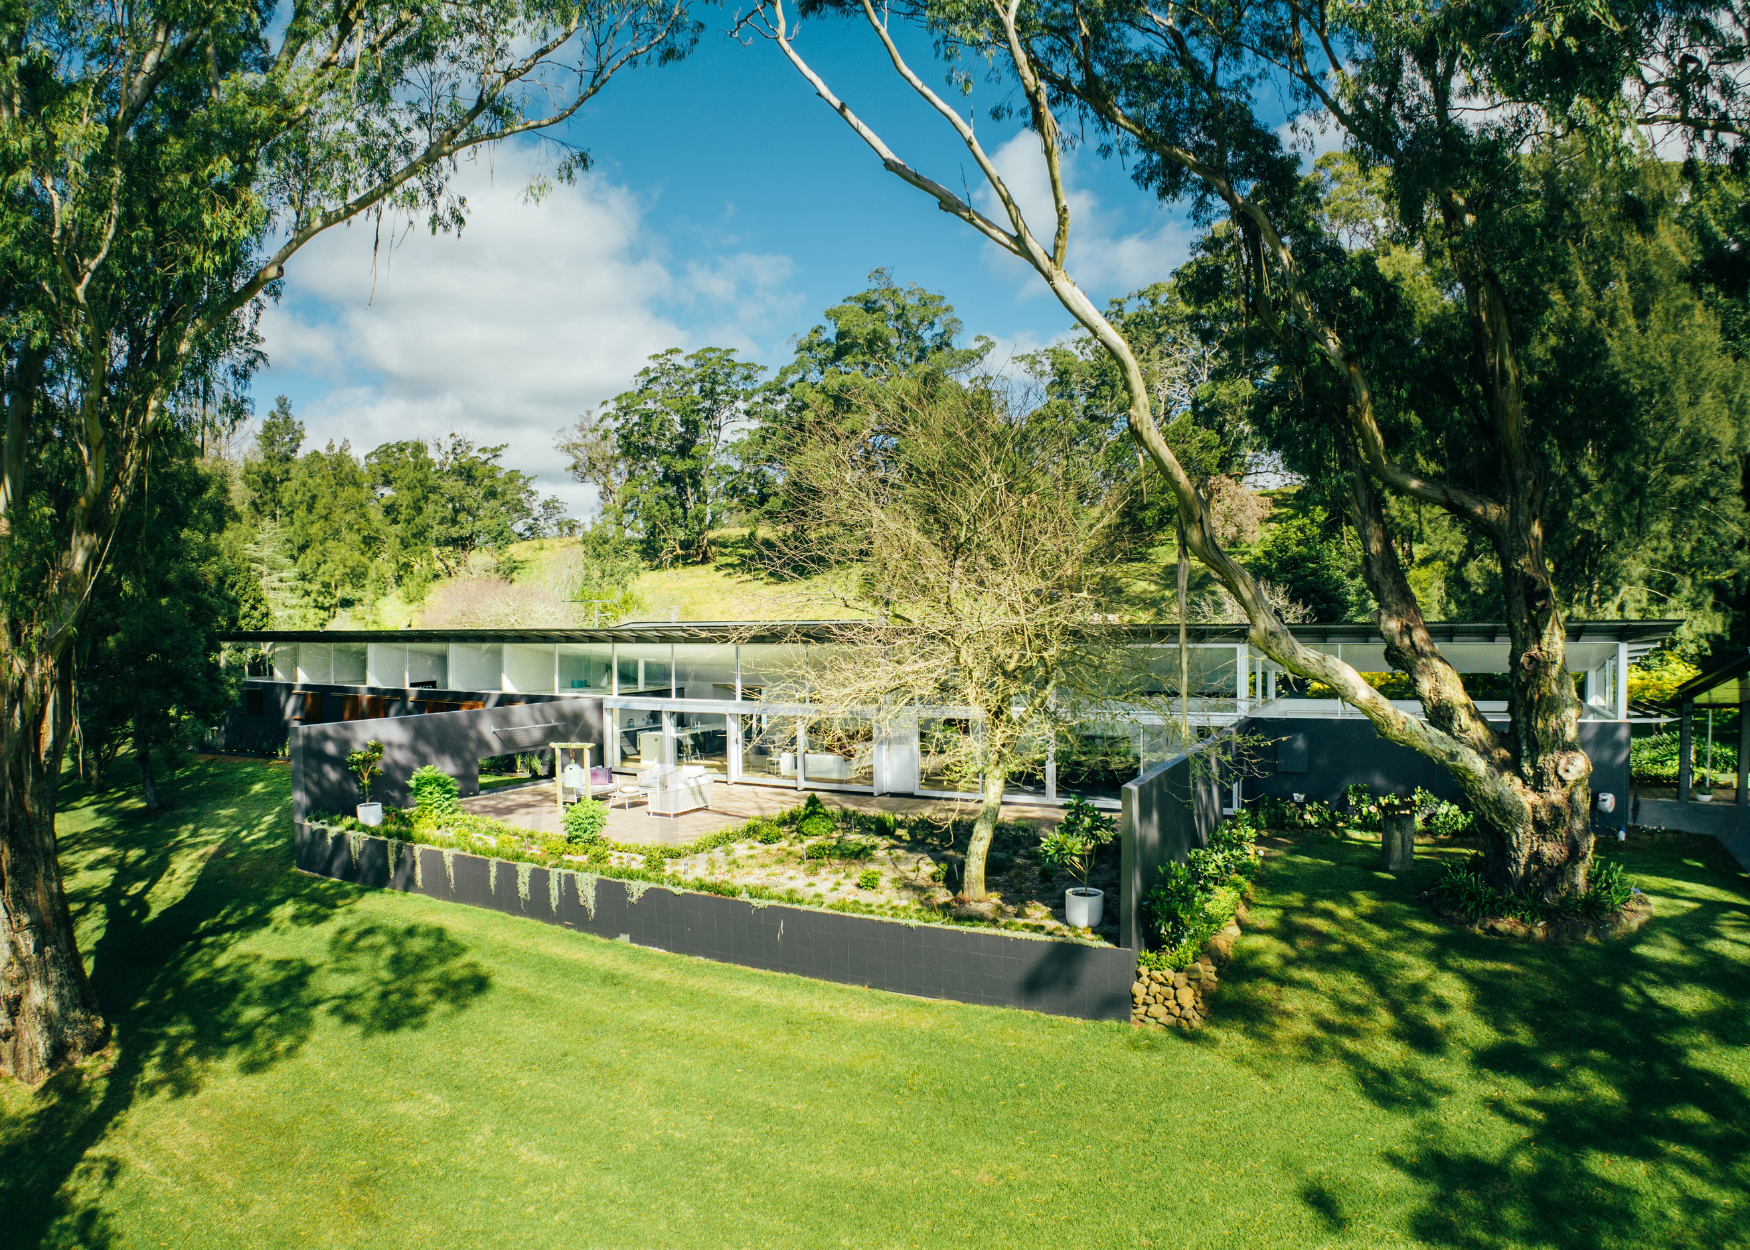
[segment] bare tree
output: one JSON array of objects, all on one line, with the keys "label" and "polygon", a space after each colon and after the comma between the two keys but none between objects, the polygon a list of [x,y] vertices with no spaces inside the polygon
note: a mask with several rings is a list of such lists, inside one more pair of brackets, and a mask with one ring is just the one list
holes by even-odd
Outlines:
[{"label": "bare tree", "polygon": [[[856,429],[822,423],[782,449],[792,507],[774,540],[775,558],[788,570],[855,572],[816,584],[840,586],[836,608],[862,611],[866,619],[837,622],[785,679],[788,697],[809,706],[811,718],[842,738],[847,722],[867,721],[873,736],[914,727],[919,706],[950,707],[969,721],[964,732],[944,736],[942,765],[977,785],[980,799],[962,885],[963,901],[985,900],[985,862],[1007,788],[1023,770],[1041,765],[1055,738],[1080,723],[1109,716],[1100,682],[1114,677],[1109,632],[1098,627],[1109,571],[1120,554],[1117,525],[1126,485],[1096,479],[1075,431],[1034,411],[1017,411],[1001,389],[898,385],[883,390]],[[762,698],[784,701],[786,691],[772,684]]]}]

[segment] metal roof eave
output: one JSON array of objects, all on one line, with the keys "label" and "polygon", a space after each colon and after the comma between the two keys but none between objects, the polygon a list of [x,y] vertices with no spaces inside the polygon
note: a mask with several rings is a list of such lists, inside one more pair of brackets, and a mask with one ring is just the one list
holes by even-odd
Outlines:
[{"label": "metal roof eave", "polygon": [[[607,642],[781,643],[831,638],[834,630],[854,622],[843,621],[630,623],[607,628],[453,629],[234,631],[218,635],[218,641],[239,644],[293,642],[435,643],[456,642],[545,644]],[[1568,642],[1662,642],[1682,623],[1674,620],[1567,621],[1565,631]],[[1376,626],[1369,622],[1289,625],[1292,635],[1305,644],[1384,643]],[[1433,642],[1507,644],[1507,626],[1496,622],[1432,622],[1426,625]],[[1164,623],[1091,627],[1131,641],[1170,643],[1177,641],[1179,625]],[[1249,625],[1240,622],[1187,625],[1189,640],[1201,643],[1241,643],[1247,641]]]}]

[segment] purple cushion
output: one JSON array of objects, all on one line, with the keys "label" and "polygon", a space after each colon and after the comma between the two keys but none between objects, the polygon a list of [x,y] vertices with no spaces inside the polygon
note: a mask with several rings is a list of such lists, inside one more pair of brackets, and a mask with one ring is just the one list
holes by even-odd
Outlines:
[{"label": "purple cushion", "polygon": [[592,787],[609,787],[613,785],[614,780],[611,768],[599,766],[591,769],[590,777]]}]

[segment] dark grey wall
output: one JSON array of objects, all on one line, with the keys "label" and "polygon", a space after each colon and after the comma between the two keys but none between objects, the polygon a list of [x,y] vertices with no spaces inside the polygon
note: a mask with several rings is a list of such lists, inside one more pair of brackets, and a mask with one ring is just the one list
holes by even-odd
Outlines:
[{"label": "dark grey wall", "polygon": [[360,802],[356,780],[346,768],[346,755],[374,739],[384,744],[383,775],[373,783],[372,798],[391,806],[408,805],[407,779],[417,768],[429,764],[457,779],[463,795],[478,793],[478,760],[566,741],[602,743],[603,711],[600,698],[573,697],[451,713],[431,713],[298,726],[290,734],[294,819],[300,822],[312,814],[350,812]]},{"label": "dark grey wall", "polygon": [[[1261,762],[1265,775],[1245,779],[1243,793],[1248,800],[1267,795],[1285,799],[1302,792],[1309,800],[1336,801],[1349,784],[1366,783],[1377,793],[1409,794],[1418,786],[1453,802],[1464,799],[1449,771],[1419,753],[1382,739],[1369,721],[1357,714],[1334,718],[1248,718],[1240,723],[1240,731],[1265,738]],[[1582,721],[1579,727],[1581,743],[1593,762],[1592,790],[1616,794],[1619,814],[1625,810],[1629,788],[1628,723],[1609,721]]]},{"label": "dark grey wall", "polygon": [[1193,757],[1188,755],[1162,763],[1121,789],[1119,943],[1134,952],[1145,948],[1141,903],[1161,866],[1170,861],[1183,862],[1191,849],[1203,847],[1221,816],[1221,786],[1210,770],[1193,768]]},{"label": "dark grey wall", "polygon": [[[550,702],[580,696],[566,695],[419,689],[417,700],[408,689],[308,683],[293,683],[257,678],[247,680],[238,705],[227,713],[224,729],[226,749],[278,753],[287,747],[291,732],[298,724],[334,723],[343,719],[347,702],[360,696],[383,699],[385,716],[429,714],[424,711],[429,702],[479,702],[488,707]],[[316,695],[315,715],[304,716],[306,695]],[[252,715],[248,712],[252,694],[260,696],[261,712]]]},{"label": "dark grey wall", "polygon": [[925,997],[1026,1009],[1086,1019],[1128,1021],[1136,963],[1133,951],[886,920],[649,887],[639,897],[627,882],[529,866],[455,852],[367,837],[353,837],[300,823],[295,826],[296,863],[301,870],[364,886],[393,889],[527,917],[607,938],[712,960]]}]

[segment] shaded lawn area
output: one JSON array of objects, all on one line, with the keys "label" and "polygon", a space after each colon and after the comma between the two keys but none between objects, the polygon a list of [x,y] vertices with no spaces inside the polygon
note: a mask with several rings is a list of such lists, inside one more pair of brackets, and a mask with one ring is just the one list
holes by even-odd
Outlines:
[{"label": "shaded lawn area", "polygon": [[9,1246],[1313,1246],[1725,1246],[1750,1244],[1749,907],[1743,885],[1700,838],[1626,853],[1660,917],[1632,944],[1539,949],[1441,930],[1414,902],[1432,867],[1402,882],[1373,871],[1378,845],[1311,836],[1270,861],[1209,1030],[1170,1034],[900,997],[680,958],[416,897],[360,891],[290,870],[288,772],[282,767],[214,760],[192,766],[165,786],[171,810],[148,821],[130,791],[98,799],[71,785],[61,825],[81,939],[117,1036],[109,1061],[64,1074],[36,1093],[0,1086],[0,1241]]}]

